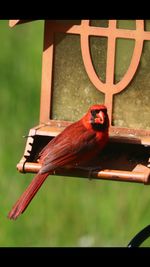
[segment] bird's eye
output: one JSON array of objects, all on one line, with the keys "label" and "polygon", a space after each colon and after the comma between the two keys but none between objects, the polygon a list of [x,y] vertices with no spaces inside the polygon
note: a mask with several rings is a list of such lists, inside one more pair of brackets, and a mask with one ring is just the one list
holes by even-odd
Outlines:
[{"label": "bird's eye", "polygon": [[101,111],[99,110],[91,110],[91,113],[94,118],[96,117],[96,113],[97,114]]},{"label": "bird's eye", "polygon": [[95,110],[91,110],[91,113],[94,118],[96,117],[97,111]]}]

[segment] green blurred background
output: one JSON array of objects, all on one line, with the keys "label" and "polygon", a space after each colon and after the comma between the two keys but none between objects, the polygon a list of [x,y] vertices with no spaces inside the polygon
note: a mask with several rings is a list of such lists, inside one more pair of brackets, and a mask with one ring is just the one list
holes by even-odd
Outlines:
[{"label": "green blurred background", "polygon": [[[33,247],[54,246],[100,246],[108,247],[117,246],[126,246],[133,236],[144,227],[150,223],[149,192],[149,186],[145,186],[141,184],[137,184],[108,181],[92,181],[76,178],[55,177],[48,178],[24,214],[16,221],[12,221],[7,218],[8,213],[14,203],[29,183],[33,176],[29,174],[24,175],[17,172],[16,165],[23,154],[26,140],[21,136],[28,134],[29,129],[38,124],[39,120],[40,87],[41,85],[41,70],[43,39],[43,31],[44,21],[37,21],[17,26],[13,28],[9,28],[8,21],[0,21],[0,35],[1,39],[0,46],[0,119],[1,123],[0,138],[0,247],[22,247],[29,246]],[[143,246],[150,246],[149,240],[143,244]]]}]

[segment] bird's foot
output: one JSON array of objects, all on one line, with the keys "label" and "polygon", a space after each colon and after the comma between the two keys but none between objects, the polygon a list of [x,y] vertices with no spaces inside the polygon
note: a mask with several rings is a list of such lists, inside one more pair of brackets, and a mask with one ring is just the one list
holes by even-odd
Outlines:
[{"label": "bird's foot", "polygon": [[92,175],[94,171],[99,171],[103,168],[99,165],[97,166],[77,166],[76,168],[80,169],[81,170],[89,172],[88,173],[88,177],[91,181],[93,177],[93,175]]}]

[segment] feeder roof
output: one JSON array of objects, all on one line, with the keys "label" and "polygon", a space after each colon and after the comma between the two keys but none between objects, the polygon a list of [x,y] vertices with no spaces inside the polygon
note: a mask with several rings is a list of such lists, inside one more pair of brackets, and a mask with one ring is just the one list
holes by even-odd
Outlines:
[{"label": "feeder roof", "polygon": [[9,20],[9,26],[12,27],[16,26],[16,25],[29,22],[34,21],[36,20]]}]

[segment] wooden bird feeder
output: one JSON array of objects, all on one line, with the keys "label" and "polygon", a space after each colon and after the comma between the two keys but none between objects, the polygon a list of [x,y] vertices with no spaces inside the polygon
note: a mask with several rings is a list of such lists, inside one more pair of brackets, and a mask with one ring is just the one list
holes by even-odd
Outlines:
[{"label": "wooden bird feeder", "polygon": [[[109,143],[104,151],[98,160],[99,170],[92,171],[75,169],[75,170],[59,170],[54,173],[60,175],[89,178],[125,181],[149,184],[150,172],[150,160],[149,156],[150,148],[150,117],[148,105],[150,98],[150,93],[146,95],[146,102],[141,106],[142,101],[140,100],[149,89],[150,84],[146,84],[145,78],[148,73],[143,72],[143,77],[141,71],[142,67],[141,60],[145,42],[150,41],[150,32],[145,29],[145,25],[143,20],[137,20],[133,29],[119,27],[116,20],[111,20],[106,23],[103,21],[78,20],[74,21],[45,20],[44,31],[44,40],[42,66],[42,75],[39,125],[30,129],[27,140],[24,154],[17,166],[18,170],[23,173],[30,172],[38,172],[41,166],[37,161],[37,156],[41,149],[55,136],[74,120],[78,119],[83,115],[76,111],[82,106],[86,113],[88,107],[92,104],[104,102],[107,107],[111,124],[110,129],[110,138]],[[116,73],[115,67],[117,54],[115,46],[124,41],[134,41],[134,47],[130,59],[130,63],[127,69],[119,78],[115,77]],[[24,20],[10,20],[10,28],[18,24],[28,22]],[[99,54],[105,63],[105,68],[97,59],[97,63],[93,63]],[[138,86],[134,96],[134,81],[136,78]],[[143,79],[139,86],[138,79],[138,74]],[[119,113],[116,113],[118,108],[116,104],[121,105]],[[123,61],[120,65],[119,72],[125,63]],[[104,41],[107,41],[106,49],[103,48]],[[132,122],[133,115],[136,115],[136,121]],[[126,52],[126,55],[130,54],[130,47]],[[126,59],[119,57],[119,62]],[[67,112],[61,111],[65,109],[66,104]],[[104,69],[104,76],[100,73]],[[139,93],[143,87],[143,94]],[[127,49],[124,45],[122,49]],[[126,122],[131,121],[130,125]],[[121,116],[125,117],[124,121]],[[72,51],[76,48],[76,52]],[[76,53],[80,53],[79,57]],[[146,120],[147,124],[143,124]],[[121,97],[119,101],[119,94]]]}]

